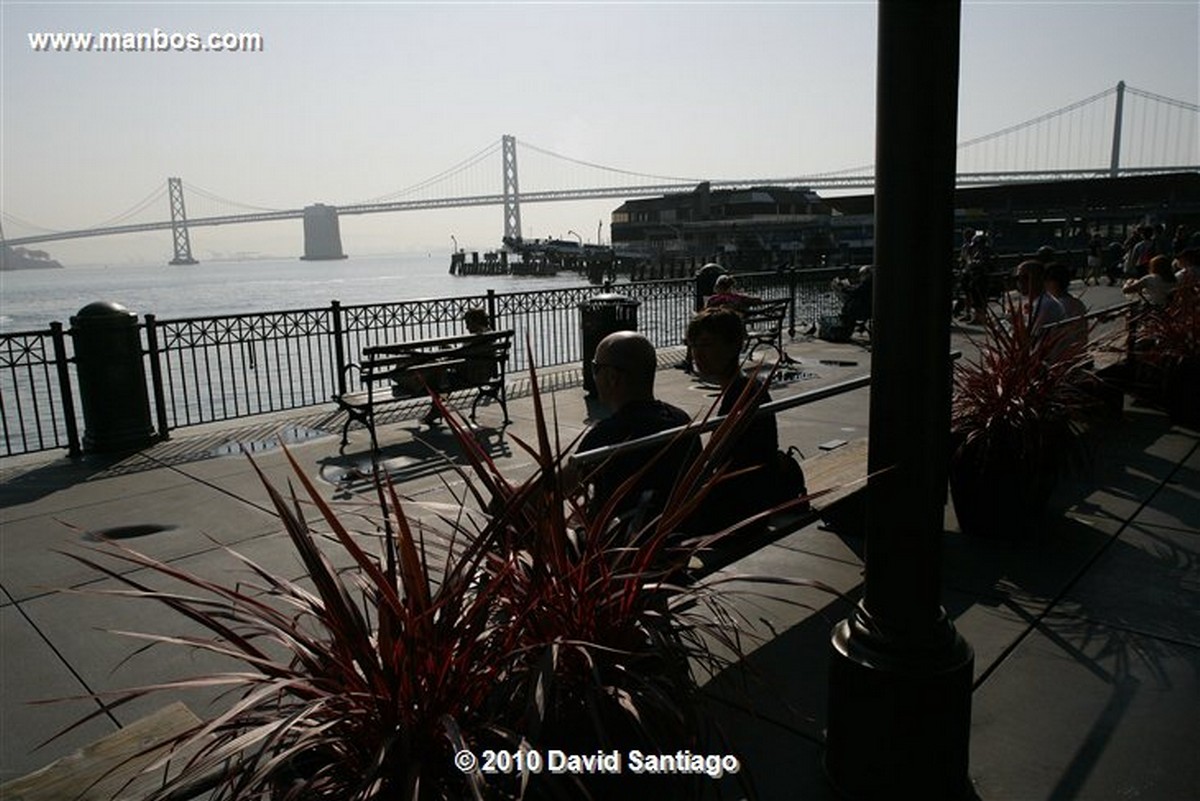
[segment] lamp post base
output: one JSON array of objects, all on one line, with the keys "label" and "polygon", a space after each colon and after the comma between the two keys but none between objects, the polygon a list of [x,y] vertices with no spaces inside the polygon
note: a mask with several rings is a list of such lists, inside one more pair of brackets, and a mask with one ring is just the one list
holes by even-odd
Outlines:
[{"label": "lamp post base", "polygon": [[855,616],[836,625],[832,637],[825,763],[826,773],[837,794],[848,799],[961,798],[969,794],[969,737],[974,655],[971,646],[956,632],[948,619],[940,620],[936,640],[914,650],[907,640],[902,648],[882,640],[863,623],[861,608]]}]

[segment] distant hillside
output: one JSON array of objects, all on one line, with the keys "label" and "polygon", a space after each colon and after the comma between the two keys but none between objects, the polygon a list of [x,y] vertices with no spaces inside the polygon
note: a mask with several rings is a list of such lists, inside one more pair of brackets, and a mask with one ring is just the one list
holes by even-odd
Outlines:
[{"label": "distant hillside", "polygon": [[0,249],[0,271],[10,270],[60,268],[63,266],[59,262],[51,258],[47,252],[40,250],[32,250],[21,247],[12,248],[4,244]]}]

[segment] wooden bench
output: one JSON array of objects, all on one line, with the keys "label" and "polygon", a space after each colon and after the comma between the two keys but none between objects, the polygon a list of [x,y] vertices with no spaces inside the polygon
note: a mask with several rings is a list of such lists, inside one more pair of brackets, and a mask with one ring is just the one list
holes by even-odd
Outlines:
[{"label": "wooden bench", "polygon": [[509,423],[506,393],[506,368],[511,348],[513,331],[501,331],[392,344],[375,345],[363,349],[360,363],[347,364],[346,371],[356,370],[362,390],[335,395],[333,399],[347,415],[342,431],[341,449],[346,448],[350,423],[359,422],[369,430],[373,452],[378,450],[375,416],[379,409],[427,396],[430,389],[443,394],[475,388],[476,393],[470,409],[470,419],[474,421],[479,403],[486,397],[498,401],[504,414],[504,423]]},{"label": "wooden bench", "polygon": [[865,508],[863,504],[867,473],[868,441],[866,437],[847,442],[841,441],[820,446],[821,451],[800,461],[809,495],[825,492],[811,499],[808,507],[774,513],[770,516],[765,530],[751,534],[731,537],[718,548],[694,555],[690,568],[692,576],[700,577],[718,570],[819,520],[839,534],[857,536],[863,532]]},{"label": "wooden bench", "polygon": [[173,754],[172,766],[165,771],[143,772],[165,755],[167,746],[152,748],[156,743],[166,743],[199,727],[202,721],[182,703],[176,702],[88,745],[34,772],[0,786],[0,798],[24,801],[60,801],[65,798],[80,801],[134,801],[161,787],[165,775],[186,762],[192,751],[178,750]]},{"label": "wooden bench", "polygon": [[775,349],[780,362],[789,363],[793,361],[784,349],[783,342],[784,321],[792,304],[789,298],[760,301],[751,305],[741,312],[746,328],[745,357],[748,361],[759,346],[768,346]]}]

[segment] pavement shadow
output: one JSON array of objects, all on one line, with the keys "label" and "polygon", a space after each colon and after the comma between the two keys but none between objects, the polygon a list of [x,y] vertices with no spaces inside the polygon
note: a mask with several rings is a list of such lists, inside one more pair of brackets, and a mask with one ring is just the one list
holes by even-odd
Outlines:
[{"label": "pavement shadow", "polygon": [[782,631],[775,631],[771,621],[765,618],[753,622],[761,634],[771,637],[757,649],[711,679],[704,687],[704,708],[716,722],[718,747],[738,757],[743,768],[739,775],[725,777],[705,797],[742,798],[776,798],[833,799],[837,797],[826,780],[821,761],[824,747],[831,633],[835,625],[852,614],[857,597],[844,598],[830,598],[827,604],[815,608],[804,620]]},{"label": "pavement shadow", "polygon": [[137,473],[157,468],[159,465],[136,453],[121,455],[88,455],[75,459],[65,457],[49,462],[26,468],[16,467],[5,469],[0,475],[0,509],[35,501],[67,487],[93,480]]},{"label": "pavement shadow", "polygon": [[[1188,764],[1193,744],[1194,712],[1169,701],[1200,668],[1200,597],[1194,592],[1200,570],[1200,542],[1194,533],[1132,524],[1117,535],[1105,536],[1081,522],[1067,519],[1043,540],[1027,539],[1009,550],[1008,559],[997,559],[1000,548],[977,547],[976,577],[994,596],[991,603],[1025,627],[979,676],[977,690],[1004,662],[1016,657],[1018,667],[1067,660],[1083,670],[1057,667],[1045,680],[1075,679],[1060,688],[1062,706],[1072,710],[1074,749],[1063,762],[1047,798],[1076,798],[1093,789],[1098,777],[1112,774],[1111,760],[1120,758],[1133,732],[1161,731],[1134,751],[1142,761],[1167,765]],[[1056,557],[1055,539],[1101,546],[1078,566],[1063,563]],[[996,675],[1008,692],[1013,692],[1011,675]],[[1158,792],[1187,780],[1165,779]],[[1035,689],[1025,689],[1029,697],[1046,697]],[[1045,608],[1031,601],[1048,599]]]},{"label": "pavement shadow", "polygon": [[[1050,500],[1050,508],[1060,510],[1070,509],[1075,514],[1089,516],[1103,516],[1107,513],[1103,505],[1091,498],[1097,489],[1130,502],[1140,502],[1156,490],[1162,478],[1168,476],[1176,469],[1176,462],[1156,454],[1151,446],[1173,427],[1164,414],[1154,409],[1127,404],[1120,420],[1095,422],[1083,436],[1080,462],[1059,482]],[[1200,504],[1181,508],[1186,518],[1181,521],[1193,529],[1200,526]]]},{"label": "pavement shadow", "polygon": [[[375,493],[375,462],[396,487],[446,472],[470,467],[470,460],[452,429],[443,425],[430,428],[420,426],[412,428],[413,436],[409,439],[382,447],[374,460],[369,449],[355,453],[330,456],[318,460],[320,477],[336,487],[335,498],[345,499]],[[504,459],[513,456],[512,448],[505,436],[505,425],[497,427],[479,426],[468,429],[485,454],[494,459]]]}]

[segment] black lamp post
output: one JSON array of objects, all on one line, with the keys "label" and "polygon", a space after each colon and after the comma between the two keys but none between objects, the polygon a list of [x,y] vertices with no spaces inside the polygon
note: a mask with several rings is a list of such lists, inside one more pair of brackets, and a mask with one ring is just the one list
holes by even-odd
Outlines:
[{"label": "black lamp post", "polygon": [[835,628],[832,640],[825,763],[829,779],[848,798],[954,798],[966,793],[973,651],[954,628],[941,605],[941,543],[947,476],[951,366],[949,358],[950,268],[953,240],[960,1],[933,0],[921,3],[884,0],[879,5],[875,198],[875,277],[869,461],[870,472],[883,471],[869,481],[865,592],[854,614]]}]

